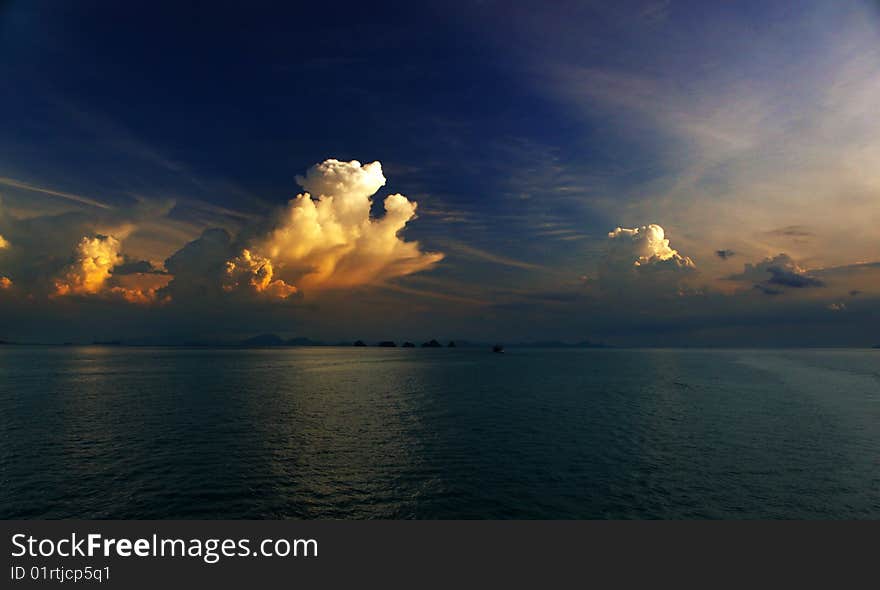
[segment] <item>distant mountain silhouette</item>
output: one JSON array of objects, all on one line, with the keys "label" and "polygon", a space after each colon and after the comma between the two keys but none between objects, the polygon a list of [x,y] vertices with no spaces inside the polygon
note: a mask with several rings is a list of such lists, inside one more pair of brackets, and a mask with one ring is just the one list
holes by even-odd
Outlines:
[{"label": "distant mountain silhouette", "polygon": [[393,341],[380,341],[377,346],[382,347],[395,347],[398,345]]},{"label": "distant mountain silhouette", "polygon": [[415,346],[415,344],[411,342],[407,341],[403,343],[402,347],[407,348],[414,348]]},{"label": "distant mountain silhouette", "polygon": [[431,340],[420,345],[424,348],[442,348],[442,344],[435,339]]},{"label": "distant mountain silhouette", "polygon": [[361,340],[358,340],[354,342],[353,346],[358,347],[363,347],[367,346],[366,343]]}]

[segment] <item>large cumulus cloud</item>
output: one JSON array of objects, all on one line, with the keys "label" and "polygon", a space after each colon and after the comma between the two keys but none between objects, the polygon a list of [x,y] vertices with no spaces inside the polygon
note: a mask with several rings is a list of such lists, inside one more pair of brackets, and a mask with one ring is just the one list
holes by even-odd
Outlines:
[{"label": "large cumulus cloud", "polygon": [[297,182],[305,189],[258,228],[251,228],[236,239],[223,229],[210,229],[166,260],[165,269],[174,278],[163,292],[173,299],[181,300],[207,296],[257,300],[281,300],[325,290],[350,288],[377,283],[428,269],[444,257],[441,253],[422,252],[418,242],[404,240],[400,234],[416,214],[417,204],[401,194],[388,195],[383,202],[384,214],[376,219],[371,215],[372,197],[386,182],[379,161],[366,164],[329,159],[310,168],[304,176],[297,176]]},{"label": "large cumulus cloud", "polygon": [[227,262],[235,256],[232,237],[227,230],[220,228],[212,228],[204,231],[200,237],[188,243],[167,259],[164,264],[166,271],[173,277],[164,292],[173,299],[201,299],[206,297],[213,298],[223,294],[227,278]]},{"label": "large cumulus cloud", "polygon": [[85,294],[96,294],[102,291],[115,266],[122,263],[123,259],[120,253],[120,241],[113,236],[97,235],[93,237],[84,236],[76,246],[74,260],[55,281],[55,295]]},{"label": "large cumulus cloud", "polygon": [[631,229],[619,227],[608,233],[609,242],[608,255],[611,260],[617,263],[628,264],[636,267],[655,268],[691,269],[696,267],[693,260],[687,256],[683,256],[670,246],[670,241],[666,238],[664,229],[655,223]]},{"label": "large cumulus cloud", "polygon": [[275,273],[273,265],[270,259],[253,253],[245,248],[240,255],[226,262],[226,270],[227,280],[223,288],[228,291],[239,289],[243,287],[249,287],[259,293],[263,293],[276,298],[284,299],[296,293],[298,289],[280,279],[275,279]]},{"label": "large cumulus cloud", "polygon": [[642,309],[666,299],[677,299],[682,295],[694,292],[689,281],[697,274],[695,262],[688,256],[683,255],[671,246],[664,228],[657,224],[652,223],[632,228],[617,227],[607,234],[604,253],[599,263],[597,287],[603,294],[602,299],[606,304],[637,305]]},{"label": "large cumulus cloud", "polygon": [[378,218],[371,217],[372,197],[386,182],[379,161],[363,165],[357,161],[344,162],[332,158],[314,166],[296,179],[306,191],[296,196],[273,219],[268,230],[250,238],[225,264],[235,288],[248,284],[256,292],[285,298],[300,288],[306,292],[355,287],[415,273],[429,268],[443,258],[442,254],[422,251],[418,242],[406,242],[399,234],[416,215],[417,203],[400,194],[391,194],[383,200],[384,214]]},{"label": "large cumulus cloud", "polygon": [[84,236],[77,244],[72,261],[54,280],[54,290],[52,295],[56,297],[71,296],[99,296],[122,299],[130,303],[146,304],[158,301],[158,289],[164,282],[161,278],[150,280],[150,275],[156,274],[147,261],[130,262],[121,253],[121,240],[113,236],[98,234],[94,236]]}]

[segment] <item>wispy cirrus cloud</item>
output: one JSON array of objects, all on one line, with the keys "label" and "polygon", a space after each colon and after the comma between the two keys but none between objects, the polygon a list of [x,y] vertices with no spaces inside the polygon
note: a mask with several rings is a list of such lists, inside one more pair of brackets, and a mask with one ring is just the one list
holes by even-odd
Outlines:
[{"label": "wispy cirrus cloud", "polygon": [[445,250],[458,256],[488,263],[528,270],[543,270],[542,266],[538,264],[516,259],[495,253],[458,241],[444,239],[440,241]]},{"label": "wispy cirrus cloud", "polygon": [[11,178],[5,177],[0,177],[0,185],[18,189],[26,191],[39,193],[59,198],[79,204],[104,209],[111,209],[115,207],[104,202],[77,194],[40,186]]},{"label": "wispy cirrus cloud", "polygon": [[[875,8],[860,0],[846,0],[833,6],[813,1],[766,28],[725,10],[710,11],[672,4],[659,11],[668,17],[663,34],[632,18],[639,10],[590,8],[617,35],[632,42],[629,53],[610,59],[593,49],[603,45],[591,38],[579,41],[570,23],[552,22],[555,34],[563,40],[523,61],[538,91],[562,104],[591,135],[590,148],[594,150],[598,135],[636,167],[604,186],[614,199],[599,199],[584,191],[584,206],[609,218],[637,216],[688,229],[679,239],[688,250],[707,260],[702,270],[717,277],[725,273],[712,245],[721,243],[747,257],[762,257],[784,249],[817,265],[841,265],[860,255],[880,259],[880,221],[877,197],[880,192],[880,122],[873,113],[880,99],[880,39]],[[691,19],[701,26],[689,30]],[[767,5],[768,12],[783,8]],[[682,28],[692,32],[680,37]]]}]

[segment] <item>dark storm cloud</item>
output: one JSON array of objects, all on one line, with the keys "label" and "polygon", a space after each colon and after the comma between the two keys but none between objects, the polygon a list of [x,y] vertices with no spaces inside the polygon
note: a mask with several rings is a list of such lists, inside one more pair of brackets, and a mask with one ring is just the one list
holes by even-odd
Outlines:
[{"label": "dark storm cloud", "polygon": [[112,271],[112,275],[146,274],[167,274],[164,270],[154,267],[150,261],[144,260],[135,260],[125,257],[124,262],[115,266]]},{"label": "dark storm cloud", "polygon": [[726,260],[734,256],[735,252],[729,249],[719,249],[721,250],[716,250],[715,255],[722,259]]},{"label": "dark storm cloud", "polygon": [[771,274],[771,278],[767,282],[770,284],[794,288],[820,287],[824,286],[824,282],[812,276],[783,267],[777,266],[767,267],[767,271]]},{"label": "dark storm cloud", "polygon": [[219,297],[222,293],[222,286],[226,268],[226,261],[235,256],[235,247],[229,232],[221,228],[206,229],[199,238],[188,243],[165,261],[165,269],[174,277],[162,292],[171,296],[173,300],[189,300],[207,297]]},{"label": "dark storm cloud", "polygon": [[815,287],[822,287],[825,283],[800,266],[789,256],[789,255],[781,253],[776,256],[768,258],[756,264],[746,263],[742,273],[730,276],[729,280],[750,281],[755,282],[755,288],[768,295],[776,295],[782,293],[779,288],[801,289]]}]

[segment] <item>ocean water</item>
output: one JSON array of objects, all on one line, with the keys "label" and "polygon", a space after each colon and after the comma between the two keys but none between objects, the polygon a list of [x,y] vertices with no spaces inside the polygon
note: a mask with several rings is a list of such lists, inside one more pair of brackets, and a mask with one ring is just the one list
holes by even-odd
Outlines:
[{"label": "ocean water", "polygon": [[378,349],[374,348],[202,349],[71,347],[0,347],[0,518],[542,518],[880,518],[880,350],[511,350],[502,355],[475,349]]}]

